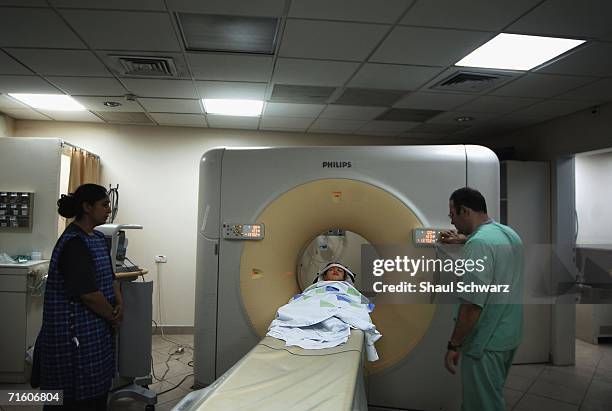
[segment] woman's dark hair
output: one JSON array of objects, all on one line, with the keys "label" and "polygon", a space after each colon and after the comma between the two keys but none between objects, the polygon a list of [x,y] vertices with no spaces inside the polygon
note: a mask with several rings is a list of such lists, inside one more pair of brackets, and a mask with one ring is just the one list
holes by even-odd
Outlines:
[{"label": "woman's dark hair", "polygon": [[458,212],[462,206],[473,210],[477,212],[487,213],[487,209],[486,202],[484,198],[480,192],[476,190],[469,187],[465,187],[455,190],[450,197],[450,200],[452,200],[456,212]]},{"label": "woman's dark hair", "polygon": [[83,206],[83,202],[93,206],[95,202],[105,198],[108,195],[106,189],[102,186],[95,184],[83,184],[76,189],[75,192],[67,195],[62,195],[60,199],[57,201],[58,209],[58,213],[65,218],[73,218],[80,219],[84,213]]}]

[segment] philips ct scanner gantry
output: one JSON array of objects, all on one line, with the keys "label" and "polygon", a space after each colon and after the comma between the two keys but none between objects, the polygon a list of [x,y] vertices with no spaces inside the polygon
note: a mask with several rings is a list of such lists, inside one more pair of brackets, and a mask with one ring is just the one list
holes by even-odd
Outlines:
[{"label": "philips ct scanner gantry", "polygon": [[[324,350],[303,350],[264,336],[278,308],[302,290],[296,274],[303,250],[317,236],[331,229],[351,230],[373,245],[398,245],[415,246],[414,228],[450,228],[448,217],[448,198],[456,188],[468,186],[479,189],[487,200],[489,214],[497,219],[499,206],[499,163],[494,153],[484,147],[457,145],[449,146],[330,147],[215,149],[206,152],[201,159],[200,172],[194,353],[195,384],[208,389],[191,393],[175,409],[359,409],[380,407],[425,410],[456,410],[460,402],[460,378],[449,374],[443,367],[443,358],[453,323],[453,305],[436,303],[436,298],[415,297],[409,303],[379,298],[371,318],[383,336],[376,344],[380,359],[363,367],[363,334],[356,330],[347,344]],[[333,393],[324,389],[339,379],[326,380],[326,374],[338,369],[345,374],[350,369],[354,376],[345,386],[338,382]],[[433,247],[418,247],[418,253],[434,252]],[[336,390],[346,390],[349,399],[333,400],[344,396]],[[359,276],[362,267],[351,267]],[[350,350],[355,359],[348,359]]]}]

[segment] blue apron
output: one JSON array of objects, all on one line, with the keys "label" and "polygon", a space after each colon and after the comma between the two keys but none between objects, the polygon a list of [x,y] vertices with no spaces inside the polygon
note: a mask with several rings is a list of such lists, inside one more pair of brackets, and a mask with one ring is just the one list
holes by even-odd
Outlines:
[{"label": "blue apron", "polygon": [[110,324],[80,302],[71,300],[66,291],[63,276],[58,267],[59,257],[66,242],[75,237],[80,237],[86,245],[91,255],[94,265],[96,285],[112,306],[115,300],[113,285],[114,279],[111,260],[104,234],[95,230],[92,235],[87,235],[76,224],[71,224],[58,240],[52,254],[45,293],[42,328],[37,341],[37,350],[40,350],[40,389],[49,389],[64,390],[64,401],[76,401],[99,397],[108,394],[115,371],[114,342]]}]

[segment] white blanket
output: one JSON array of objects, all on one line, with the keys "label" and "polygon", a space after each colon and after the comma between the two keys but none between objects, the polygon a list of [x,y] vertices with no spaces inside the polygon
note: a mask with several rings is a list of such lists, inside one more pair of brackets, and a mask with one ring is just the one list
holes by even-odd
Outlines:
[{"label": "white blanket", "polygon": [[364,331],[366,339],[366,353],[369,361],[376,361],[379,357],[373,344],[382,336],[372,322],[369,314],[375,306],[348,282],[340,281],[320,281],[308,287],[303,293],[295,295],[285,306],[279,307],[276,318],[270,325],[267,335],[284,340],[287,346],[298,346],[305,349],[318,349],[334,347],[346,342],[349,337],[351,328],[356,328]]}]

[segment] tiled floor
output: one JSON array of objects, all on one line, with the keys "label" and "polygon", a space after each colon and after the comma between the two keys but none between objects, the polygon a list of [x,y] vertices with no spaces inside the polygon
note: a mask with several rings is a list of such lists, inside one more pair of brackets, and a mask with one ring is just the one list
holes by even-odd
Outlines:
[{"label": "tiled floor", "polygon": [[506,383],[505,396],[508,410],[527,411],[608,411],[612,410],[612,345],[593,345],[577,340],[576,345],[576,365],[564,367],[545,365],[514,365]]},{"label": "tiled floor", "polygon": [[[508,410],[527,411],[612,411],[612,345],[592,345],[576,340],[576,365],[564,367],[545,365],[517,365],[513,366],[506,384],[505,393]],[[154,335],[152,354],[155,375],[160,378],[165,374],[163,381],[157,381],[149,387],[159,393],[175,386],[184,379],[183,383],[173,390],[158,396],[156,411],[166,411],[172,409],[180,399],[190,392],[193,381],[193,369],[189,364],[192,360],[193,335],[168,335],[167,338],[183,346],[185,351],[181,354],[173,354],[178,345],[163,339],[160,335]],[[111,403],[110,411],[142,411],[144,407],[143,403],[129,399],[123,399]],[[12,407],[0,406],[1,411],[9,410],[40,411],[43,407]],[[169,366],[166,373],[166,360]],[[4,384],[0,388],[7,388]]]},{"label": "tiled floor", "polygon": [[[154,382],[149,388],[159,393],[174,387],[185,379],[178,387],[164,394],[158,396],[155,411],[167,411],[173,408],[179,400],[189,393],[193,384],[193,368],[189,365],[193,358],[193,335],[166,335],[167,339],[175,342],[170,342],[164,339],[159,335],[154,335],[152,346],[153,368],[156,378],[164,380],[160,381],[154,378]],[[144,411],[144,403],[131,399],[121,399],[111,403],[109,411]],[[23,411],[41,411],[43,406],[16,407],[0,406],[0,411],[16,410]],[[30,389],[29,384],[18,384],[12,385],[0,384],[0,389],[7,388],[17,388]],[[183,348],[183,354],[174,354],[180,343]],[[168,370],[166,373],[166,361],[168,365]]]}]

